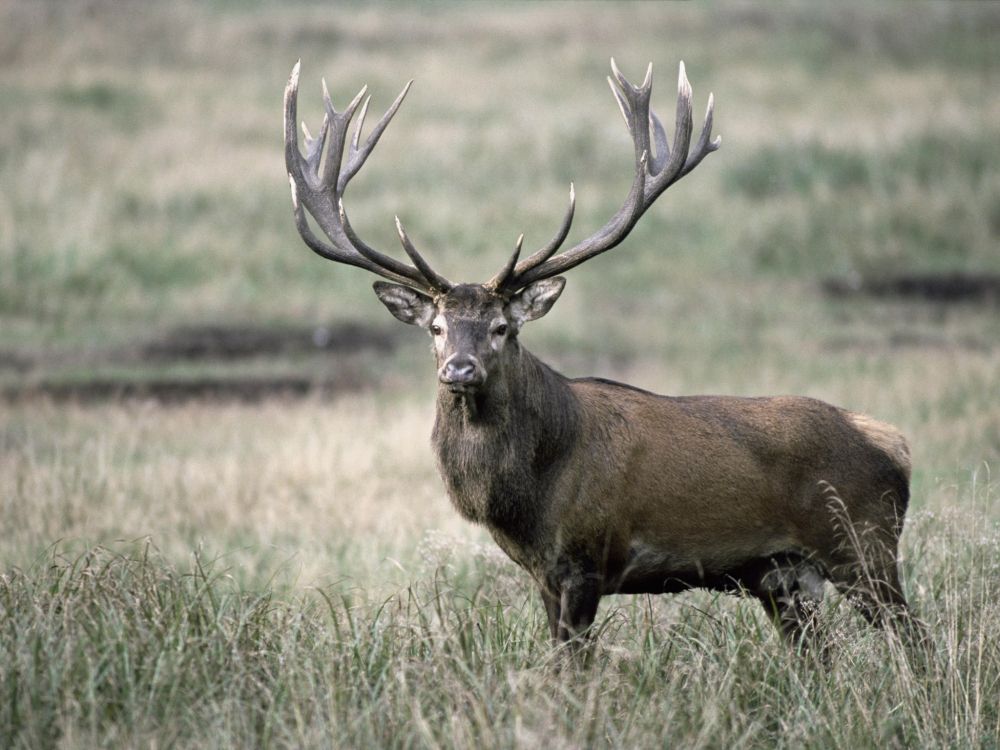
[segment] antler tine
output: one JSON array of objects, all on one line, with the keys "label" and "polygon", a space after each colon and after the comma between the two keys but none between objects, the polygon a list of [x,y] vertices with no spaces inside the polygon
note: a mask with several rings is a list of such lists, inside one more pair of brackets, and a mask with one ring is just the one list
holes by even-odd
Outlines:
[{"label": "antler tine", "polygon": [[711,131],[713,122],[714,94],[710,93],[709,95],[703,127],[694,151],[688,158],[682,171],[681,176],[685,175],[695,168],[708,154],[717,150],[721,147],[722,138],[720,134],[711,140]]},{"label": "antler tine", "polygon": [[523,233],[519,235],[515,245],[515,249],[505,265],[497,274],[484,285],[489,289],[495,291],[501,290],[507,282],[514,270],[518,260],[522,248],[524,237]]},{"label": "antler tine", "polygon": [[351,151],[352,153],[358,149],[359,142],[369,105],[371,100],[371,96],[367,95],[362,103],[351,144]]},{"label": "antler tine", "polygon": [[[636,88],[621,72],[612,58],[611,62],[612,74],[608,80],[633,142],[635,157],[635,176],[628,195],[620,208],[602,228],[575,246],[557,255],[538,252],[516,266],[513,273],[504,281],[506,290],[513,291],[538,280],[564,272],[597,255],[614,247],[624,240],[644,213],[662,192],[697,166],[708,154],[720,147],[721,138],[711,139],[712,118],[714,98],[710,96],[704,124],[696,148],[689,154],[692,129],[692,92],[683,61],[679,66],[675,133],[672,149],[660,120],[650,107],[652,83],[652,65],[648,67],[642,84]],[[572,197],[571,208],[563,227],[568,233],[568,223],[572,216]]]},{"label": "antler tine", "polygon": [[678,178],[687,158],[692,128],[692,90],[686,75],[685,65],[682,60],[679,65],[678,82],[678,96],[673,148],[661,172],[657,173],[654,178],[650,202]]},{"label": "antler tine", "polygon": [[329,127],[327,157],[323,170],[322,182],[324,186],[336,186],[337,191],[341,193],[340,178],[343,155],[348,129],[358,107],[364,99],[367,92],[367,85],[363,86],[343,112],[338,113],[334,107],[327,86],[325,79],[321,79],[326,117],[329,121]]},{"label": "antler tine", "polygon": [[[300,173],[304,160],[298,147],[296,130],[297,112],[297,93],[298,89],[300,65],[300,61],[294,65],[284,93],[284,132],[286,165],[289,169],[290,178],[293,172]],[[326,123],[324,119],[323,133],[325,139]]]},{"label": "antler tine", "polygon": [[[401,277],[411,279],[405,283],[412,284],[414,268],[410,267],[394,258],[384,254],[368,245],[357,235],[349,221],[342,199],[338,204],[339,215],[345,235],[357,251],[374,264],[396,274]],[[424,277],[421,281],[421,285],[429,290],[437,289],[436,284],[431,284],[419,268],[415,269],[420,272],[420,276]]]},{"label": "antler tine", "polygon": [[415,248],[405,231],[397,215],[395,221],[398,235],[404,250],[421,274],[435,291],[447,291],[454,285],[442,276],[435,272]]},{"label": "antler tine", "polygon": [[509,277],[505,280],[505,284],[514,278],[522,275],[549,259],[561,246],[567,237],[573,221],[575,209],[575,189],[572,181],[570,184],[569,205],[561,225],[557,233],[548,244],[517,264],[514,270],[514,277]]},{"label": "antler tine", "polygon": [[342,172],[338,186],[338,190],[342,193],[351,178],[357,173],[368,157],[399,108],[413,83],[412,78],[404,87],[401,92],[376,124],[362,147],[358,147],[363,122],[369,101],[365,101],[355,134],[347,165]]},{"label": "antler tine", "polygon": [[320,163],[327,136],[328,128],[328,119],[325,115],[318,137],[313,138],[304,121],[302,124],[302,128],[305,139],[306,153],[305,160],[309,170],[310,174],[318,179],[318,175]]},{"label": "antler tine", "polygon": [[[310,228],[303,209],[298,197],[297,185],[294,178],[290,175],[290,181],[294,216],[297,229],[308,247],[317,254],[326,259],[356,266],[377,274],[396,282],[412,286],[416,285],[410,273],[400,273],[370,260],[363,256],[353,256],[345,253],[335,246],[328,245],[317,238]],[[404,270],[408,268],[390,258],[394,265]]]},{"label": "antler tine", "polygon": [[[351,226],[343,206],[342,197],[347,185],[362,166],[400,105],[412,82],[406,86],[377,124],[363,145],[359,145],[363,122],[370,100],[364,86],[342,113],[336,111],[324,79],[322,86],[325,112],[320,133],[314,138],[303,122],[306,156],[299,151],[296,124],[300,62],[296,62],[285,90],[284,105],[285,158],[292,194],[293,212],[297,229],[309,248],[326,259],[363,268],[391,280],[431,293],[448,289],[452,284],[438,274],[410,247],[404,246],[415,265],[410,266],[376,250],[360,239]],[[348,130],[360,106],[360,115],[345,161],[344,154]],[[310,214],[331,243],[320,240],[310,228],[306,213]]]},{"label": "antler tine", "polygon": [[627,128],[633,137],[635,157],[637,164],[643,154],[650,153],[649,124],[649,116],[652,85],[652,63],[649,64],[642,86],[636,87],[630,83],[620,71],[612,57],[611,62],[613,77],[608,77],[609,84],[625,120]]}]

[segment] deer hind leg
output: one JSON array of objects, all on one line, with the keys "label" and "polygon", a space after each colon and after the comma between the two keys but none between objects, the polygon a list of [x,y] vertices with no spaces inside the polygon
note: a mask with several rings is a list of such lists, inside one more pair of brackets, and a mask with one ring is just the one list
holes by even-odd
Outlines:
[{"label": "deer hind leg", "polygon": [[830,566],[830,580],[870,624],[898,634],[909,647],[931,651],[931,640],[925,625],[913,614],[903,592],[898,568],[897,541],[896,535],[872,534],[871,538],[838,550],[836,563]]},{"label": "deer hind leg", "polygon": [[877,627],[889,630],[897,634],[910,645],[923,646],[929,644],[929,636],[923,623],[914,616],[903,593],[895,556],[881,555],[875,559],[853,560],[835,567],[832,571],[831,579],[837,589],[847,596],[852,604],[868,622]]},{"label": "deer hind leg", "polygon": [[825,482],[820,483],[822,499],[831,515],[831,533],[828,538],[815,540],[815,547],[823,563],[827,578],[872,625],[896,633],[908,645],[920,650],[933,651],[933,645],[925,626],[911,611],[902,589],[898,566],[898,549],[909,492],[905,475],[900,475],[894,490],[887,492],[865,504],[856,504],[849,510],[834,486]]}]

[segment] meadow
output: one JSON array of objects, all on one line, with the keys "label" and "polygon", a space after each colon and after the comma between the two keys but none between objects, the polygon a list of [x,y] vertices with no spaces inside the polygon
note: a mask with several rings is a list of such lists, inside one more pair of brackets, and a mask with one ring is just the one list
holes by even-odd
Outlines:
[{"label": "meadow", "polygon": [[[1000,747],[1000,740],[1000,461],[1000,9],[988,4],[513,3],[493,4],[39,3],[16,0],[0,9],[0,747],[749,747]],[[568,375],[611,376],[661,393],[805,394],[873,415],[900,426],[913,448],[913,497],[901,548],[905,589],[937,645],[925,660],[865,624],[836,594],[822,605],[833,651],[828,666],[786,648],[755,603],[697,592],[671,597],[613,597],[603,601],[590,664],[569,663],[551,647],[535,588],[482,531],[462,522],[446,500],[429,445],[435,378],[426,339],[386,315],[363,272],[316,259],[295,233],[281,151],[281,95],[293,63],[302,59],[300,114],[316,130],[324,76],[338,106],[368,83],[378,112],[414,77],[407,100],[347,196],[353,224],[378,247],[395,252],[394,214],[447,277],[483,281],[503,262],[520,231],[537,247],[556,230],[572,179],[578,199],[573,240],[598,228],[619,205],[631,181],[631,146],[606,83],[609,56],[633,79],[654,61],[654,108],[672,123],[677,63],[683,58],[695,93],[696,127],[712,90],[723,147],[663,197],[623,245],[573,271],[559,305],[522,335],[527,347]],[[191,346],[206,327],[241,334],[241,347]]]}]

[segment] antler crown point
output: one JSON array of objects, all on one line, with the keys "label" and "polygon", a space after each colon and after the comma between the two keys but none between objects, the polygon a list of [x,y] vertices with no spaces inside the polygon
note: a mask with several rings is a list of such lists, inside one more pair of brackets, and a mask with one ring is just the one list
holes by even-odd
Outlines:
[{"label": "antler crown point", "polygon": [[624,77],[617,65],[616,60],[611,56],[610,63],[614,78],[620,82]]},{"label": "antler crown point", "polygon": [[294,97],[297,93],[300,72],[301,60],[299,60],[294,65],[289,77],[285,92],[286,102],[286,106],[290,97]]},{"label": "antler crown point", "polygon": [[678,92],[681,97],[688,100],[692,99],[692,89],[686,74],[686,69],[682,60],[679,67],[678,84]]}]

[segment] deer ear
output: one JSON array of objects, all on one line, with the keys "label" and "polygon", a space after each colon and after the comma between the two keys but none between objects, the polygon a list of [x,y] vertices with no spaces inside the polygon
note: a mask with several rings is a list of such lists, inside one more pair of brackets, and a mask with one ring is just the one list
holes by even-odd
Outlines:
[{"label": "deer ear", "polygon": [[436,312],[436,308],[431,298],[406,286],[376,280],[373,285],[375,293],[379,299],[396,318],[404,323],[426,327],[431,324]]},{"label": "deer ear", "polygon": [[524,323],[540,318],[547,313],[563,291],[566,281],[564,277],[554,277],[537,281],[527,286],[512,297],[508,305],[510,313],[517,327],[522,327]]}]

